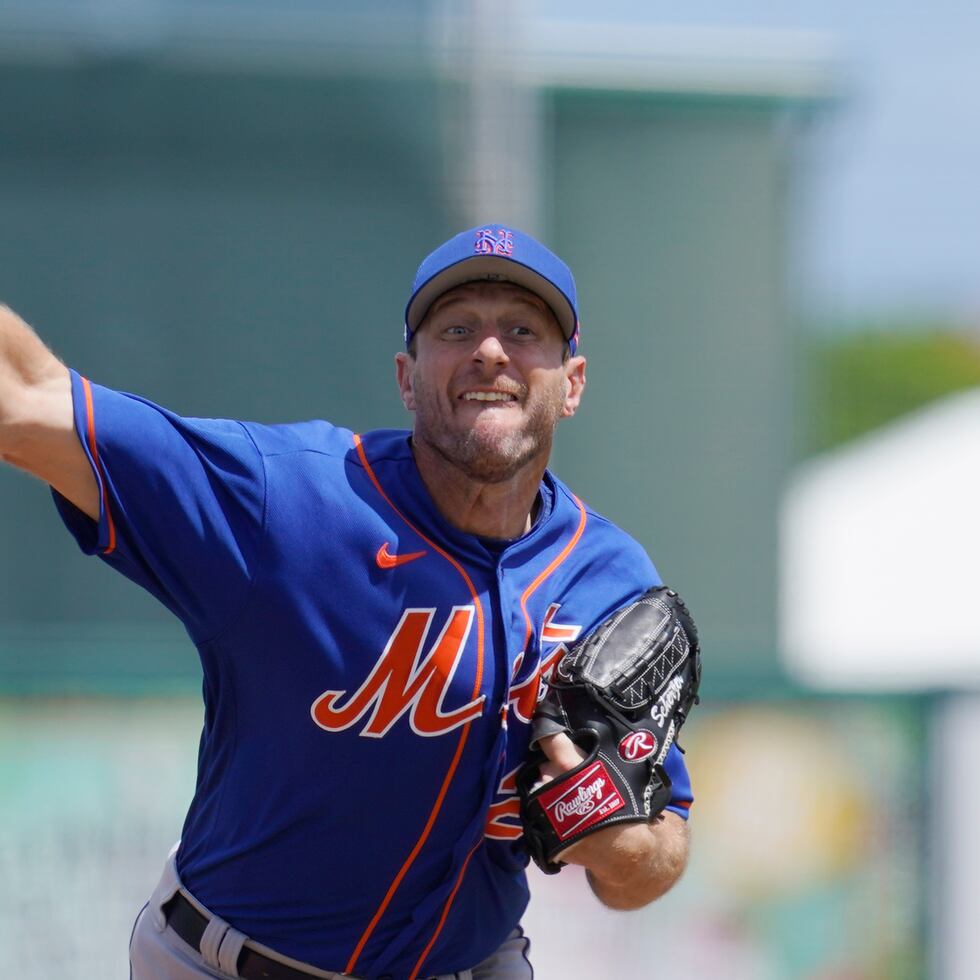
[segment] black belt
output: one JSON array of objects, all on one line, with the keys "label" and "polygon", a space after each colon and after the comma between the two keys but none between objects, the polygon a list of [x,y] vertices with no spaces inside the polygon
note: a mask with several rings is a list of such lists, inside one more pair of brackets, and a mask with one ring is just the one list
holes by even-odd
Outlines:
[{"label": "black belt", "polygon": [[[237,962],[237,973],[244,980],[308,980],[315,975],[273,959],[247,946],[243,946]],[[208,918],[194,907],[179,891],[163,908],[167,923],[182,940],[199,952],[201,939],[209,922]]]}]

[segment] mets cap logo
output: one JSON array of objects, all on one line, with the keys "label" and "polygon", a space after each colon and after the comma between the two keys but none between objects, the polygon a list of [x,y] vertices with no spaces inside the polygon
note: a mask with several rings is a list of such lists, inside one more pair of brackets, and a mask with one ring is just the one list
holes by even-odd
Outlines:
[{"label": "mets cap logo", "polygon": [[513,256],[514,242],[513,232],[504,228],[496,228],[486,227],[477,230],[474,252],[481,255],[492,255]]}]

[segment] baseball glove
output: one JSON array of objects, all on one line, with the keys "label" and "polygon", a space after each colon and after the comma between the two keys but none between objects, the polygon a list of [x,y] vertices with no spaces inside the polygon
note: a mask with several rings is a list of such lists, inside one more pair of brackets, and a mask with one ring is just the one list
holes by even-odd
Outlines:
[{"label": "baseball glove", "polygon": [[[650,822],[670,802],[671,782],[662,764],[691,707],[698,702],[701,663],[697,629],[678,593],[661,586],[652,589],[633,603],[617,611],[571,648],[559,663],[534,717],[530,756],[517,775],[525,842],[532,858],[545,873],[557,873],[564,865],[555,855],[584,837],[618,822]],[[539,738],[560,732],[566,733],[587,755],[577,767],[547,782],[541,782],[540,767],[547,758],[537,746]]]}]

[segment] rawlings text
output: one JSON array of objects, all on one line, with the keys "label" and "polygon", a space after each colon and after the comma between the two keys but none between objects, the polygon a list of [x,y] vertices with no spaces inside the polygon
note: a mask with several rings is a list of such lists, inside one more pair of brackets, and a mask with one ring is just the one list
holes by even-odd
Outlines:
[{"label": "rawlings text", "polygon": [[554,789],[541,791],[539,799],[551,824],[560,840],[566,840],[571,836],[592,826],[626,805],[602,762],[597,760],[570,783],[564,782]]}]

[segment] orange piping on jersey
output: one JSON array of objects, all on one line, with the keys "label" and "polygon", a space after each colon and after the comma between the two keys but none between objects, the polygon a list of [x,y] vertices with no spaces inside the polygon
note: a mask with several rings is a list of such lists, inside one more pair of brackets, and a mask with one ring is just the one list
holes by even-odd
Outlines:
[{"label": "orange piping on jersey", "polygon": [[[344,973],[353,973],[358,958],[430,834],[460,762],[472,722],[467,722],[462,728],[456,749],[426,823],[416,843],[392,882],[374,915],[361,936],[344,969]],[[418,529],[394,504],[382,487],[367,458],[360,435],[354,434],[354,443],[360,460],[375,489],[401,520],[416,534],[454,567],[463,579],[469,591],[474,604],[477,620],[477,663],[471,700],[476,700],[482,685],[484,650],[484,620],[482,606],[473,582],[464,568],[456,559]]]},{"label": "orange piping on jersey", "polygon": [[103,555],[110,555],[116,548],[116,534],[109,504],[106,477],[99,457],[95,432],[93,400],[90,383],[87,378],[81,377],[84,392],[87,421],[87,436],[90,453],[95,464],[100,481],[100,492],[103,510],[106,516],[109,539],[107,547],[103,551]]},{"label": "orange piping on jersey", "polygon": [[[573,496],[580,513],[579,523],[572,537],[559,554],[532,582],[523,593],[521,599],[521,607],[527,627],[524,645],[525,651],[533,631],[526,605],[528,599],[568,556],[577,544],[585,528],[587,516],[585,508],[579,500]],[[482,841],[481,839],[467,855],[455,885],[446,902],[436,930],[416,964],[408,980],[415,980],[425,958],[435,943],[446,921],[452,904],[460,886],[470,859]]]},{"label": "orange piping on jersey", "polygon": [[581,501],[573,495],[574,500],[579,509],[580,514],[579,523],[572,537],[556,558],[534,579],[521,596],[520,604],[526,625],[526,631],[523,649],[525,653],[533,632],[533,627],[527,609],[527,602],[530,597],[540,586],[558,567],[568,556],[577,544],[583,533],[587,519],[587,513]]},{"label": "orange piping on jersey", "polygon": [[435,931],[416,963],[407,980],[416,980],[422,965],[435,943],[448,917],[449,911],[461,884],[470,860],[482,842],[480,839],[469,852],[464,861],[454,886],[447,899]]},{"label": "orange piping on jersey", "polygon": [[408,871],[424,845],[433,826],[457,767],[472,723],[468,722],[463,727],[456,751],[422,833],[390,886],[376,912],[358,942],[345,968],[344,973],[351,973],[364,947],[383,915]]}]

